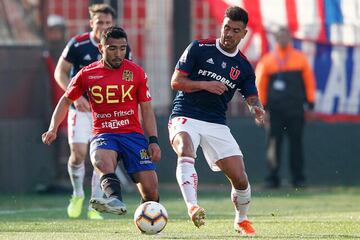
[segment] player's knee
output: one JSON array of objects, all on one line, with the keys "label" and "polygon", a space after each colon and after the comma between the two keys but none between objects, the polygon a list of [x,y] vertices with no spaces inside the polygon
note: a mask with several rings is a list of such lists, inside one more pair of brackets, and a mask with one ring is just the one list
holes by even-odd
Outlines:
[{"label": "player's knee", "polygon": [[176,147],[175,145],[174,148],[179,158],[180,157],[190,157],[194,158],[194,154],[195,156],[192,146],[188,145],[190,144],[179,143],[179,145],[178,143]]},{"label": "player's knee", "polygon": [[84,163],[85,158],[86,157],[78,154],[75,154],[73,151],[70,155],[69,160],[71,164],[76,165],[80,165],[83,161]]},{"label": "player's knee", "polygon": [[101,173],[105,174],[109,173],[113,173],[114,171],[113,166],[106,161],[100,160],[96,160],[92,161],[92,163],[94,168],[99,170]]},{"label": "player's knee", "polygon": [[86,156],[86,152],[80,151],[79,149],[73,148],[73,150],[72,148],[70,152],[70,156],[69,158],[70,162],[76,165],[79,165],[80,164],[85,160]]},{"label": "player's knee", "polygon": [[185,156],[190,157],[194,157],[194,149],[193,144],[188,134],[186,133],[179,133],[175,138],[172,144],[173,147],[178,156],[179,157],[183,157]]},{"label": "player's knee", "polygon": [[246,189],[248,185],[248,180],[247,176],[245,172],[241,172],[241,173],[236,175],[231,178],[231,181],[233,185],[236,189]]}]

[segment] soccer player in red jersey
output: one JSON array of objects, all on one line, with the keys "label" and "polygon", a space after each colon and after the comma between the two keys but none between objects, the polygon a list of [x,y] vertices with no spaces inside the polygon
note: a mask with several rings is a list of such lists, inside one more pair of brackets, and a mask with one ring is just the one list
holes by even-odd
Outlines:
[{"label": "soccer player in red jersey", "polygon": [[[91,31],[80,34],[71,38],[64,49],[57,63],[54,74],[55,79],[58,85],[65,91],[69,85],[71,78],[75,76],[81,68],[99,60],[101,57],[98,47],[103,30],[113,25],[115,21],[115,11],[110,5],[103,3],[89,5],[90,27]],[[89,140],[93,137],[92,132],[92,121],[90,105],[86,94],[79,98],[70,106],[67,119],[68,125],[68,132],[67,136],[70,149],[70,154],[67,165],[67,169],[73,190],[71,198],[67,209],[67,213],[70,218],[78,218],[81,214],[85,197],[84,189],[85,165],[85,161],[88,150]],[[94,170],[92,175],[91,188],[91,197],[100,197],[104,194],[101,189],[99,181],[100,175]],[[121,182],[122,186],[129,187],[129,182],[121,168],[118,168],[116,172]],[[94,220],[104,219],[100,214],[89,206],[88,208],[87,217]],[[128,44],[125,59],[131,60],[131,52]]]},{"label": "soccer player in red jersey", "polygon": [[[124,30],[118,27],[109,27],[102,33],[99,45],[99,50],[102,55],[101,59],[81,69],[73,79],[54,111],[48,131],[42,135],[42,141],[46,144],[50,144],[55,140],[58,127],[63,120],[70,105],[85,93],[88,95],[92,112],[94,138],[91,140],[90,151],[91,160],[94,167],[100,174],[101,187],[107,198],[90,198],[90,204],[96,210],[102,212],[108,212],[121,215],[126,213],[126,207],[122,200],[120,182],[115,172],[118,161],[122,160],[126,171],[136,184],[141,195],[143,202],[150,201],[159,201],[158,184],[155,162],[160,160],[161,154],[157,139],[157,129],[155,117],[151,103],[151,98],[147,84],[147,75],[141,67],[132,62],[125,59],[127,44],[127,36]],[[140,106],[144,130],[140,124],[138,110]],[[145,130],[149,138],[149,142],[143,135]]]}]

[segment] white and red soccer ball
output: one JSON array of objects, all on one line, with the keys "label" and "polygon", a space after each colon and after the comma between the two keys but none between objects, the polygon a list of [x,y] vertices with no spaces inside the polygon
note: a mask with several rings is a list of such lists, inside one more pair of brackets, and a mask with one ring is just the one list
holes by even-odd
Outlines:
[{"label": "white and red soccer ball", "polygon": [[136,209],[136,210],[134,214],[134,222],[137,227],[142,233],[151,235],[156,234],[162,231],[165,227],[167,223],[168,219],[168,215],[166,210],[164,206],[157,202],[151,201],[143,203]]}]

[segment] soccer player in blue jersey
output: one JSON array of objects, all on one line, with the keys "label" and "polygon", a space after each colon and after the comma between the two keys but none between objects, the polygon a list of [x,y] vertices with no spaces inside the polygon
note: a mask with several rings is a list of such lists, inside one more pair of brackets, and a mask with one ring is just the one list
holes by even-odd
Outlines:
[{"label": "soccer player in blue jersey", "polygon": [[239,51],[237,46],[247,33],[246,27],[248,20],[248,13],[240,7],[230,7],[226,10],[221,31],[221,37],[217,39],[197,40],[192,42],[186,49],[177,64],[171,80],[171,88],[178,91],[173,103],[173,107],[169,122],[169,135],[172,146],[178,157],[177,162],[176,177],[188,209],[188,213],[195,226],[199,227],[205,224],[205,210],[198,205],[197,194],[198,177],[194,166],[197,147],[201,146],[205,157],[212,171],[223,171],[232,185],[231,198],[235,208],[235,215],[234,226],[235,230],[245,235],[256,235],[255,230],[247,217],[251,196],[251,191],[244,165],[242,152],[226,124],[227,103],[231,100],[237,90],[242,94],[255,118],[256,124],[264,125],[264,110],[259,100],[255,83],[255,75],[252,67],[243,54]]},{"label": "soccer player in blue jersey", "polygon": [[[75,76],[78,71],[85,66],[90,64],[100,59],[101,55],[98,49],[98,43],[100,42],[101,34],[105,29],[113,25],[115,14],[115,10],[107,4],[94,4],[89,7],[90,23],[91,31],[74,37],[68,42],[57,64],[54,76],[59,85],[65,92],[70,82],[70,77]],[[86,94],[75,101],[68,114],[68,140],[70,148],[70,154],[68,162],[68,171],[73,189],[73,194],[67,209],[68,216],[71,218],[78,218],[81,214],[84,198],[83,184],[85,173],[85,159],[87,154],[89,141],[92,136],[92,131],[91,110]],[[100,185],[100,176],[93,170],[91,197],[101,198],[103,194]],[[100,214],[89,206],[87,215],[89,219],[104,219]],[[129,48],[127,48],[125,59],[131,59],[131,53]]]}]

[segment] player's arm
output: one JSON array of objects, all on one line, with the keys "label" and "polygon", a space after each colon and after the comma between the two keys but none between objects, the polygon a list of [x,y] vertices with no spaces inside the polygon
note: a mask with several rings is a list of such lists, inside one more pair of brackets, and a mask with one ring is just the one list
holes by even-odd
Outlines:
[{"label": "player's arm", "polygon": [[255,120],[258,125],[263,126],[265,122],[265,112],[261,103],[257,95],[253,95],[246,98],[246,101],[250,111],[255,117]]},{"label": "player's arm", "polygon": [[188,78],[188,74],[183,72],[176,69],[173,74],[172,76],[171,83],[171,87],[173,90],[186,92],[188,93],[195,92],[203,90],[219,95],[223,94],[224,92],[228,90],[225,84],[222,83],[218,81],[194,81]]},{"label": "player's arm", "polygon": [[47,132],[43,133],[42,135],[42,139],[43,143],[49,145],[56,139],[57,135],[58,128],[59,126],[66,116],[69,107],[72,103],[73,101],[68,98],[64,94],[59,101],[53,113],[49,127]]},{"label": "player's arm", "polygon": [[70,82],[70,72],[73,66],[74,65],[66,60],[61,56],[59,59],[55,69],[54,76],[55,79],[58,85],[59,85],[65,92]]},{"label": "player's arm", "polygon": [[153,161],[159,161],[161,157],[161,151],[157,141],[157,136],[158,136],[156,120],[154,112],[151,103],[151,101],[147,101],[145,102],[141,102],[140,105],[141,113],[143,122],[143,126],[145,131],[149,137],[149,153]]},{"label": "player's arm", "polygon": [[[57,83],[65,92],[70,82],[70,77],[69,79],[71,68],[72,70],[73,64],[69,62],[62,57],[60,57],[58,62],[56,66],[54,76]],[[74,104],[77,110],[84,112],[86,112],[91,111],[89,102],[83,97],[81,97],[75,101]]]}]

